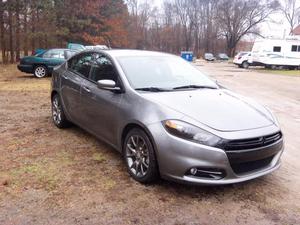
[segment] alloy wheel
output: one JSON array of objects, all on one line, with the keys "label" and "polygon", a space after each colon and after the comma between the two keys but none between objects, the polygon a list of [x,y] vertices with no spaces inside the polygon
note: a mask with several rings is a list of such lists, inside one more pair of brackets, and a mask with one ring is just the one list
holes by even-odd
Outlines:
[{"label": "alloy wheel", "polygon": [[150,158],[149,154],[149,150],[146,142],[143,137],[142,137],[138,135],[132,135],[127,139],[125,156],[128,167],[133,175],[134,175],[140,178],[140,177],[144,177],[147,173],[149,168],[149,158]]},{"label": "alloy wheel", "polygon": [[52,104],[52,111],[53,121],[56,123],[54,124],[59,124],[61,123],[62,115],[61,108],[58,97],[57,95],[53,97]]},{"label": "alloy wheel", "polygon": [[46,76],[47,72],[45,67],[41,66],[40,66],[36,68],[35,71],[35,76],[39,78],[41,78],[45,76]]}]

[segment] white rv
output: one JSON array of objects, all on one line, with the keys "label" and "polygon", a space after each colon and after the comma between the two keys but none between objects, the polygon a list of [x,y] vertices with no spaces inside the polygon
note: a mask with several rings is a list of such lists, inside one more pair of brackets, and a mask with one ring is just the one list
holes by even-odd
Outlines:
[{"label": "white rv", "polygon": [[254,44],[252,50],[251,56],[248,60],[249,64],[255,66],[265,66],[266,68],[283,67],[291,69],[300,68],[300,38],[295,36],[291,36],[284,39],[257,39]]}]

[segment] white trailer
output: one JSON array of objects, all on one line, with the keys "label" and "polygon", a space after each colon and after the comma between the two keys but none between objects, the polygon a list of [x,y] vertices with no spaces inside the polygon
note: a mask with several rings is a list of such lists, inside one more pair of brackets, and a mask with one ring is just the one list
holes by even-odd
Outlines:
[{"label": "white trailer", "polygon": [[253,46],[251,56],[248,60],[249,64],[253,66],[264,66],[268,68],[282,67],[291,69],[300,68],[300,37],[295,36],[291,36],[284,39],[273,39],[269,38],[261,39],[261,38],[256,40]]}]

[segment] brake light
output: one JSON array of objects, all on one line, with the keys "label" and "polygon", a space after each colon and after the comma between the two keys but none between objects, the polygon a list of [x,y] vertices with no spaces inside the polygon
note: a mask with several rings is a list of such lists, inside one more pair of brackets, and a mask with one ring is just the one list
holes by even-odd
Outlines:
[{"label": "brake light", "polygon": [[239,60],[243,57],[239,56],[238,59]]}]

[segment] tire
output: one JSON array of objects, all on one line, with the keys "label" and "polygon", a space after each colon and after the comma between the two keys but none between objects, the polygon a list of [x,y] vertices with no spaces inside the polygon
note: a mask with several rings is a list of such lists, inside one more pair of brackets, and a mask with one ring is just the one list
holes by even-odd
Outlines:
[{"label": "tire", "polygon": [[64,112],[63,108],[61,104],[61,100],[59,95],[57,94],[55,94],[52,98],[51,102],[52,118],[54,124],[60,129],[69,127],[71,124],[67,119]]},{"label": "tire", "polygon": [[126,165],[128,172],[133,179],[139,182],[144,184],[151,183],[157,180],[159,176],[158,167],[156,158],[153,146],[148,136],[142,129],[138,128],[134,128],[128,132],[124,141],[123,146],[123,155]]},{"label": "tire", "polygon": [[294,66],[289,66],[288,69],[290,70],[294,70],[298,67]]},{"label": "tire", "polygon": [[43,78],[47,76],[48,75],[48,71],[47,67],[42,65],[39,65],[35,67],[34,70],[34,76],[38,78]]},{"label": "tire", "polygon": [[238,68],[242,68],[242,65],[240,64],[239,63]]},{"label": "tire", "polygon": [[245,60],[242,64],[242,68],[247,69],[249,68],[249,63],[246,61]]}]

